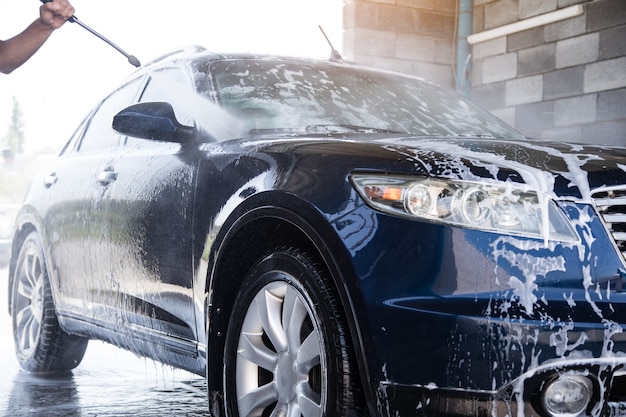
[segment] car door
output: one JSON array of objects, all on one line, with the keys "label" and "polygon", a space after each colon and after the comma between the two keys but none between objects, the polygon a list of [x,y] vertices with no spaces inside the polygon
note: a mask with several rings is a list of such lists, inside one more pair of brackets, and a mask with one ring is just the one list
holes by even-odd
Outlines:
[{"label": "car door", "polygon": [[100,306],[106,304],[101,296],[103,284],[98,273],[98,241],[93,239],[94,229],[94,219],[93,202],[107,190],[102,185],[102,173],[106,171],[113,154],[120,144],[120,136],[110,129],[102,128],[119,106],[126,106],[137,94],[139,83],[130,83],[136,86],[128,85],[118,90],[102,101],[81,124],[57,159],[46,168],[42,177],[35,180],[34,187],[44,187],[45,203],[42,212],[42,235],[50,249],[49,260],[52,273],[56,275],[57,280],[52,280],[58,309],[69,315],[85,314],[90,317],[99,316]]},{"label": "car door", "polygon": [[48,260],[50,272],[57,277],[51,281],[55,295],[56,304],[59,309],[67,311],[79,311],[88,304],[87,298],[88,292],[84,290],[89,286],[91,267],[90,257],[88,253],[90,197],[94,194],[96,185],[93,179],[101,162],[98,155],[84,155],[77,151],[89,117],[80,126],[59,156],[44,168],[43,175],[35,178],[31,188],[41,188],[44,205],[39,209],[42,218],[41,225],[42,236],[49,250]]},{"label": "car door", "polygon": [[66,196],[62,199],[66,203],[55,208],[60,216],[70,217],[66,224],[48,221],[48,226],[52,231],[67,230],[53,247],[53,262],[58,270],[60,291],[66,295],[67,309],[81,312],[90,320],[105,322],[110,313],[108,306],[112,304],[110,270],[103,255],[107,250],[103,238],[108,232],[107,225],[102,222],[102,202],[106,197],[110,185],[114,180],[115,174],[112,170],[112,163],[118,157],[121,150],[121,136],[111,129],[111,118],[121,109],[131,104],[138,94],[140,83],[138,79],[121,87],[104,99],[87,120],[69,160],[63,163],[63,171],[56,170],[55,188],[66,180],[69,184],[63,187]]},{"label": "car door", "polygon": [[[107,186],[101,218],[107,253],[100,258],[106,261],[112,289],[115,293],[115,315],[124,327],[160,336],[157,341],[164,344],[175,343],[177,348],[195,352],[195,321],[192,296],[192,228],[194,187],[199,153],[195,147],[162,141],[126,137],[122,153],[111,162],[111,170],[115,172],[115,180]],[[142,94],[141,101],[169,101],[177,108],[175,101],[165,93],[168,89],[160,87],[151,78]],[[191,89],[182,70],[168,69],[159,73],[176,84]],[[183,117],[180,122],[194,124]]]}]

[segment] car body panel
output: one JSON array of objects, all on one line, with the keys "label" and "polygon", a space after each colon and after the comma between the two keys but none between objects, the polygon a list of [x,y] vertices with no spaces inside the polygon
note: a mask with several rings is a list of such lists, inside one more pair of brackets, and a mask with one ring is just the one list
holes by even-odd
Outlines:
[{"label": "car body panel", "polygon": [[[117,134],[116,146],[91,153],[81,151],[82,141],[89,137],[89,123],[78,131],[54,166],[35,179],[18,218],[13,253],[28,230],[40,231],[51,265],[55,300],[61,324],[70,332],[105,340],[143,355],[208,376],[210,401],[219,401],[223,393],[223,348],[228,319],[241,279],[262,251],[281,245],[299,245],[316,254],[331,278],[346,316],[370,415],[393,415],[421,408],[425,415],[534,415],[541,407],[531,401],[546,381],[563,372],[593,373],[597,391],[608,395],[590,415],[609,415],[609,402],[625,401],[609,391],[615,374],[626,365],[626,284],[624,259],[597,209],[598,192],[626,188],[625,149],[521,140],[514,131],[508,140],[479,134],[430,135],[348,125],[308,125],[306,130],[257,128],[235,137],[217,139],[215,131],[233,133],[231,127],[212,130],[212,117],[205,116],[181,143],[165,138],[140,139]],[[393,177],[430,178],[532,188],[543,204],[552,200],[574,230],[575,240],[561,241],[500,233],[384,212],[371,206],[351,181],[355,173]],[[155,71],[173,75],[163,94],[150,89],[151,70],[131,76],[130,91],[109,116],[136,102],[169,102],[186,126],[205,101],[218,100],[219,71],[232,67],[253,68],[259,61],[251,56],[220,56],[206,53],[158,63]],[[293,64],[309,70],[319,64],[271,57],[260,61],[278,63],[275,73],[298,79]],[[180,99],[176,93],[192,84],[202,93],[201,101]],[[268,110],[252,106],[238,109],[264,124]],[[322,64],[314,73],[324,82],[327,73],[345,70],[344,65]],[[484,125],[496,132],[508,131],[484,115]],[[460,98],[446,98],[444,110],[456,107]],[[336,98],[348,108],[353,97]],[[215,118],[229,123],[229,117],[215,112]]]},{"label": "car body panel", "polygon": [[157,152],[141,150],[127,151],[110,165],[117,179],[109,185],[96,205],[104,206],[97,220],[109,228],[102,228],[100,243],[108,251],[97,255],[105,279],[110,279],[110,292],[116,312],[129,315],[120,319],[153,328],[189,341],[196,340],[192,298],[191,242],[193,193],[197,161],[185,160],[186,156],[179,146],[167,144],[155,144],[165,148]]}]

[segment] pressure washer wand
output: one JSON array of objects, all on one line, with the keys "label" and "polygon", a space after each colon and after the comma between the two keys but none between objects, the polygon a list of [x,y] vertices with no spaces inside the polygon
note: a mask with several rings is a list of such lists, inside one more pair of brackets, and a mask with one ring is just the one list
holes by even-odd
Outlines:
[{"label": "pressure washer wand", "polygon": [[132,65],[136,67],[140,67],[141,66],[140,62],[134,55],[130,55],[118,46],[94,30],[82,22],[76,16],[72,16],[69,20],[70,22],[75,23],[82,27],[111,46],[127,58],[128,62]]},{"label": "pressure washer wand", "polygon": [[[130,55],[118,46],[79,20],[76,16],[72,16],[67,20],[73,23],[77,23],[77,24],[91,33],[105,42],[111,46],[127,58],[128,62],[132,65],[136,67],[140,67],[141,66],[140,62],[134,55]],[[41,0],[42,4],[43,3],[51,2],[53,0]]]}]

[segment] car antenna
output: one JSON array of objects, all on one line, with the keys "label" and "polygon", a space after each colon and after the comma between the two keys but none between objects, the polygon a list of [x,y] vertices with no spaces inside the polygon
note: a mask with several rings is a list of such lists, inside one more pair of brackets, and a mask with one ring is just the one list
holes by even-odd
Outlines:
[{"label": "car antenna", "polygon": [[330,60],[332,62],[343,62],[343,59],[341,55],[333,46],[330,40],[324,31],[321,25],[317,25],[322,33],[323,34],[331,49]]}]

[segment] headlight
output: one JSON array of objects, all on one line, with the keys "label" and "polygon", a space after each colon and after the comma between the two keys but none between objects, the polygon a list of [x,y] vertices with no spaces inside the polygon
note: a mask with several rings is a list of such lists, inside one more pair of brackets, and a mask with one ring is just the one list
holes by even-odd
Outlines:
[{"label": "headlight", "polygon": [[568,220],[554,202],[546,197],[540,198],[538,192],[529,188],[523,184],[507,183],[498,184],[422,177],[367,174],[352,174],[351,179],[353,184],[365,201],[374,208],[387,213],[416,219],[448,224],[485,231],[556,241],[577,242],[578,237]]},{"label": "headlight", "polygon": [[543,404],[545,408],[550,414],[550,416],[559,417],[575,417],[581,415],[586,409],[591,399],[592,393],[592,383],[588,378],[577,375],[563,375],[552,382],[543,390]]}]

